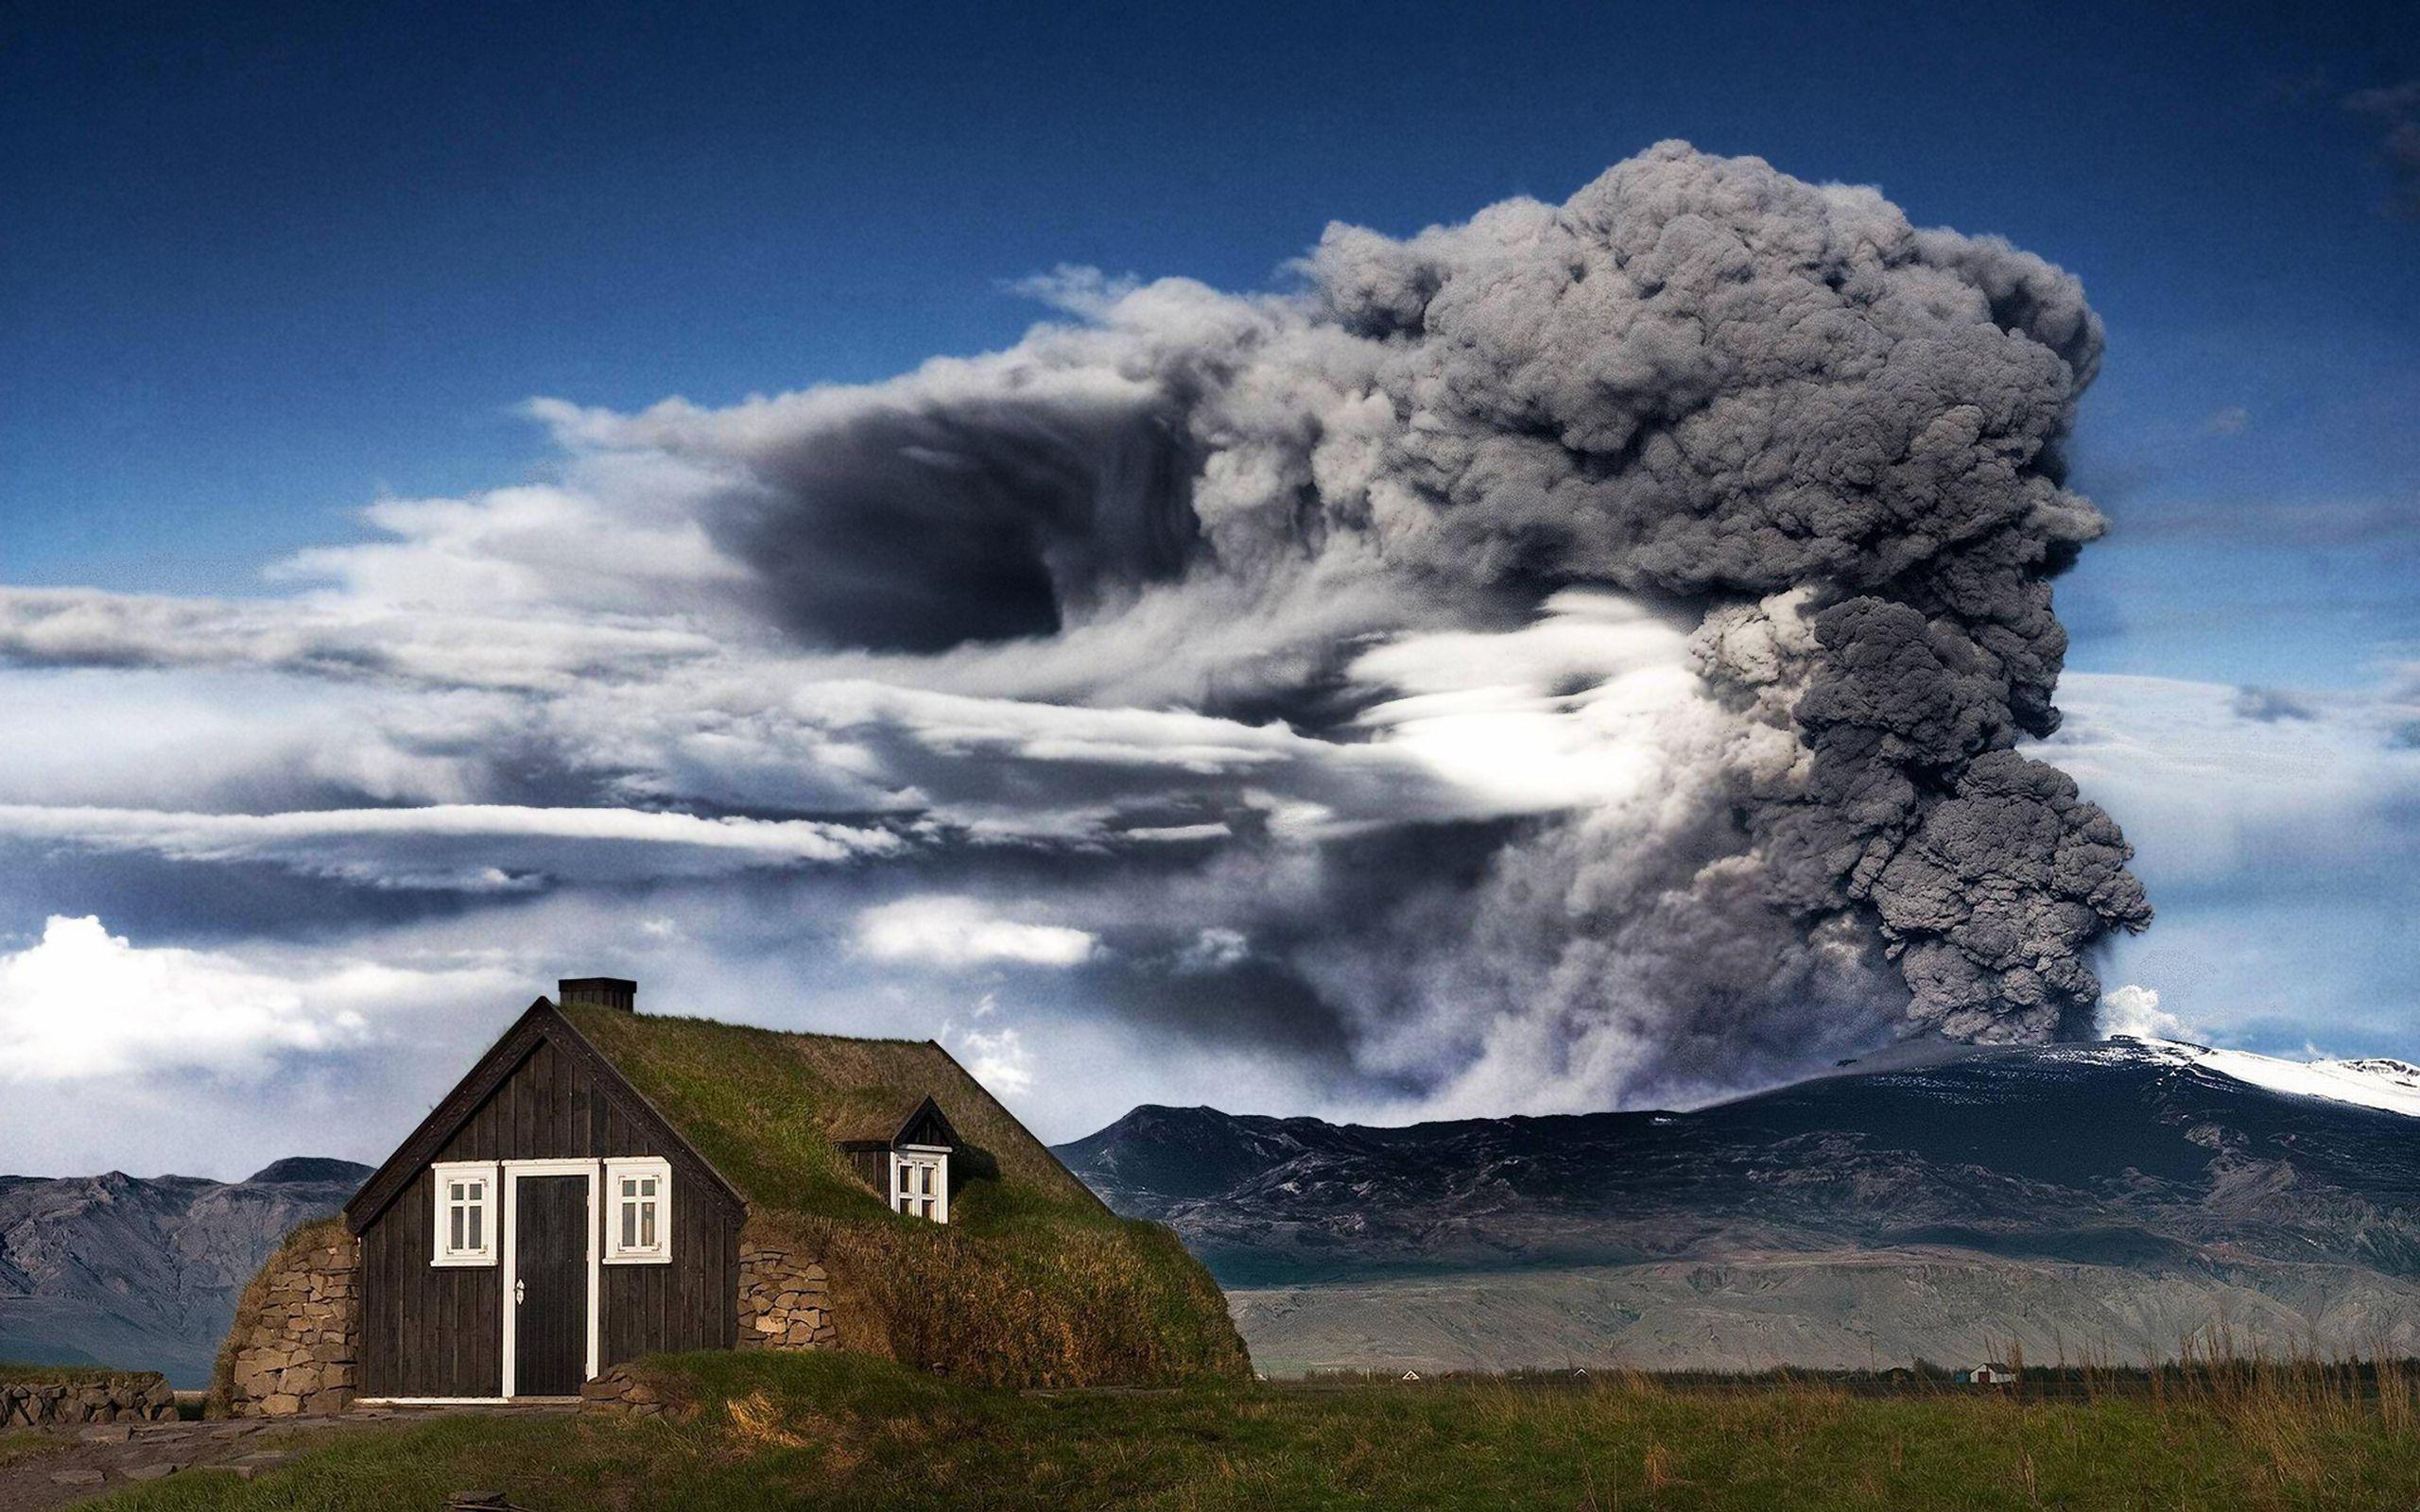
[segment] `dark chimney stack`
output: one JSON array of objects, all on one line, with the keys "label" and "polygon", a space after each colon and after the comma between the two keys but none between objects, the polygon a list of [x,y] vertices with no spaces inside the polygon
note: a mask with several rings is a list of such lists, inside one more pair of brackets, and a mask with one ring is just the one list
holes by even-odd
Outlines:
[{"label": "dark chimney stack", "polygon": [[558,1004],[564,1006],[582,1005],[612,1008],[634,1013],[637,984],[632,980],[599,976],[560,979],[558,986]]}]

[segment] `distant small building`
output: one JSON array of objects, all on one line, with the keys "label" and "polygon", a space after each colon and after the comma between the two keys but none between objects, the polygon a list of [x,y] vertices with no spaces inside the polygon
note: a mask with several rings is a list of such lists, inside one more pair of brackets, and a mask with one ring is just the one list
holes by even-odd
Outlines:
[{"label": "distant small building", "polygon": [[1423,1376],[1415,1369],[1408,1369],[1398,1378],[1401,1382],[1410,1383],[1422,1382]]},{"label": "distant small building", "polygon": [[1995,1362],[1988,1362],[1978,1366],[1959,1369],[1953,1378],[1957,1383],[1979,1385],[2013,1385],[2017,1382],[2018,1372],[2005,1364]]}]

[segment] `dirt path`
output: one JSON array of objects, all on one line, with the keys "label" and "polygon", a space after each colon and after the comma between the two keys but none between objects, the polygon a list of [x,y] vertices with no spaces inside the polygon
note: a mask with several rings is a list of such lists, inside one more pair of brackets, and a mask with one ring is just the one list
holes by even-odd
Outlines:
[{"label": "dirt path", "polygon": [[60,1442],[58,1450],[0,1469],[0,1512],[50,1512],[132,1484],[205,1468],[222,1468],[246,1478],[309,1452],[331,1435],[386,1428],[447,1414],[510,1411],[516,1414],[568,1414],[570,1406],[514,1408],[364,1409],[340,1418],[181,1421],[47,1430]]}]

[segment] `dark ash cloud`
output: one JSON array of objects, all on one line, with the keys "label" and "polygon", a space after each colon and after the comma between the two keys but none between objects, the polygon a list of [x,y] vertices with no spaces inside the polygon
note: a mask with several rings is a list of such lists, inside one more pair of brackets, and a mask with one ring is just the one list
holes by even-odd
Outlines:
[{"label": "dark ash cloud", "polygon": [[[808,639],[985,655],[996,674],[1030,683],[1050,644],[1117,638],[1150,654],[1114,694],[1207,704],[1237,679],[1296,718],[1320,706],[1351,645],[1450,627],[1515,625],[1558,589],[1616,589],[1696,624],[1698,672],[1742,730],[1693,807],[1599,835],[1587,813],[1542,821],[1462,897],[1486,928],[1435,931],[1398,959],[1504,1008],[1617,1026],[1638,1059],[1803,1035],[1806,1022],[1885,1018],[1973,1039],[2039,1039],[2089,1018],[2096,942],[2150,918],[2116,826],[2015,744],[2058,728],[2052,697],[2066,646],[2049,583],[2106,524],[2063,480],[2076,401],[2100,366],[2102,331],[2071,276],[1999,239],[1918,230],[1871,189],[1804,184],[1763,164],[1668,144],[1615,168],[1560,206],[1517,199],[1406,239],[1337,225],[1304,262],[1299,294],[1241,299],[1176,281],[1088,298],[1085,324],[1046,328],[998,357],[940,365],[873,390],[820,392],[710,415],[685,406],[582,421],[607,445],[658,448],[739,477],[716,525]],[[1407,979],[1375,990],[1336,966],[1336,988],[1389,1021],[1432,992]],[[1783,966],[1703,979],[1709,930]],[[1387,934],[1385,909],[1337,919],[1341,933]],[[1112,696],[1107,673],[1055,696]]]}]

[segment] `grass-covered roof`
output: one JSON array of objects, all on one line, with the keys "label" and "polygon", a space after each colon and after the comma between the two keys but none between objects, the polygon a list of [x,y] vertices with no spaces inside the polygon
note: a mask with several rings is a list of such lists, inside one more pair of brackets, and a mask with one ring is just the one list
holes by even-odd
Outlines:
[{"label": "grass-covered roof", "polygon": [[889,1207],[852,1168],[837,1143],[886,1125],[891,1129],[931,1096],[976,1157],[954,1201],[953,1221],[974,1231],[1043,1217],[1104,1226],[1115,1222],[1105,1207],[949,1055],[931,1041],[856,1038],[784,1031],[573,1004],[561,1011],[759,1212],[841,1219],[885,1215]]},{"label": "grass-covered roof", "polygon": [[[560,1011],[750,1203],[748,1238],[821,1261],[831,1277],[841,1344],[967,1380],[1028,1386],[1157,1383],[1241,1376],[1248,1362],[1216,1283],[1165,1227],[1117,1217],[936,1043],[797,1033],[576,1004]],[[946,1226],[895,1213],[852,1165],[838,1142],[895,1129],[929,1096],[965,1144]]]}]

